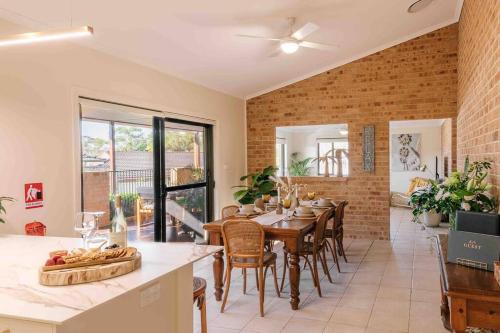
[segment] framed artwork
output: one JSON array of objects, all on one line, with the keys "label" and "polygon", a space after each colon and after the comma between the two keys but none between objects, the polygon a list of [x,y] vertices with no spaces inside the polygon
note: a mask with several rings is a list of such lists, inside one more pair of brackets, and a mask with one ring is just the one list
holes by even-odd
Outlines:
[{"label": "framed artwork", "polygon": [[419,171],[421,162],[420,157],[421,135],[420,133],[407,133],[403,134],[393,134],[391,138],[392,151],[391,152],[391,163],[392,171],[400,172],[409,171]]}]

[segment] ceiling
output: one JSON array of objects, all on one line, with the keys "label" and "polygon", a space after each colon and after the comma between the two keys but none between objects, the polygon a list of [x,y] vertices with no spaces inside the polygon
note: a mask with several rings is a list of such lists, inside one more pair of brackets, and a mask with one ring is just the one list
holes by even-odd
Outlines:
[{"label": "ceiling", "polygon": [[[346,63],[457,21],[463,0],[435,0],[422,11],[414,14],[407,13],[407,8],[414,0],[212,0],[144,0],[140,1],[108,0],[52,0],[48,1],[30,0],[0,0],[0,18],[19,24],[28,30],[0,31],[1,35],[6,34],[71,26],[92,25],[95,31],[95,36],[77,43],[120,57],[237,97],[249,98]],[[235,34],[252,34],[273,37],[284,37],[288,31],[286,18],[292,16],[297,17],[296,28],[308,22],[313,22],[321,28],[308,37],[309,41],[338,45],[335,51],[322,51],[302,48],[294,54],[269,57],[278,47],[276,42],[236,37]]]},{"label": "ceiling", "polygon": [[394,121],[390,121],[390,128],[398,128],[419,127],[440,127],[444,123],[446,119],[427,119],[423,120],[416,120]]}]

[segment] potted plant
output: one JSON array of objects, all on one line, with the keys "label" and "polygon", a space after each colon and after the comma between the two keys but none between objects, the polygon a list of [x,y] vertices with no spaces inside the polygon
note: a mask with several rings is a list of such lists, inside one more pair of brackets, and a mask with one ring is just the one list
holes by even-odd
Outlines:
[{"label": "potted plant", "polygon": [[6,209],[4,203],[6,202],[10,202],[14,201],[14,199],[10,197],[2,196],[0,196],[0,223],[5,223],[6,221],[2,218],[1,214],[2,215],[6,214]]},{"label": "potted plant", "polygon": [[491,162],[485,160],[469,163],[469,158],[467,157],[464,164],[464,172],[453,172],[443,183],[439,185],[439,190],[436,197],[443,212],[449,215],[451,229],[455,229],[456,213],[459,210],[474,212],[490,213],[494,211],[496,206],[496,200],[489,192],[493,186],[487,182],[488,170],[491,170]]},{"label": "potted plant", "polygon": [[441,208],[439,202],[435,197],[439,190],[436,182],[431,181],[428,185],[413,192],[410,198],[410,204],[413,209],[412,212],[414,216],[414,221],[419,221],[419,217],[423,215],[423,222],[425,226],[430,227],[438,227],[441,220]]},{"label": "potted plant", "polygon": [[291,154],[292,157],[289,169],[290,176],[302,177],[303,176],[308,176],[311,168],[309,165],[313,158],[309,157],[299,161],[298,157],[299,153],[297,152],[296,152]]},{"label": "potted plant", "polygon": [[272,196],[276,195],[275,182],[271,178],[275,174],[278,169],[273,166],[268,166],[261,171],[251,174],[245,175],[240,178],[240,181],[245,181],[248,183],[245,185],[232,186],[240,189],[233,194],[234,199],[241,204],[250,204],[254,203],[256,199],[262,197],[263,194],[269,194]]}]

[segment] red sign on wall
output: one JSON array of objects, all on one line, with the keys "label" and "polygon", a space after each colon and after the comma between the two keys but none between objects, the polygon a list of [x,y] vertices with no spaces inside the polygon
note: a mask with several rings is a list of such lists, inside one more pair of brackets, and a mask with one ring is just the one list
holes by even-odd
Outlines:
[{"label": "red sign on wall", "polygon": [[34,208],[43,207],[43,184],[41,183],[27,183],[29,184],[25,184],[25,191],[24,189],[25,201],[26,209],[30,209]]}]

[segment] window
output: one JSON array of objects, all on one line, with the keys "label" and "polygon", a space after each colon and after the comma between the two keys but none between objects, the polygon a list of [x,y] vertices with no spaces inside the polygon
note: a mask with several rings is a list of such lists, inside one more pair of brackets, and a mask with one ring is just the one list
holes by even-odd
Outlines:
[{"label": "window", "polygon": [[[349,165],[348,156],[348,143],[346,139],[317,139],[318,143],[317,156],[317,170],[318,170],[317,174],[322,177],[325,173],[325,161],[321,158],[328,157],[328,174],[335,176],[348,176]],[[341,165],[341,175],[339,175],[338,166],[339,160]]]},{"label": "window", "polygon": [[288,164],[287,161],[287,147],[286,140],[281,138],[278,138],[276,145],[276,165],[278,169],[278,175],[283,177],[287,175]]}]

